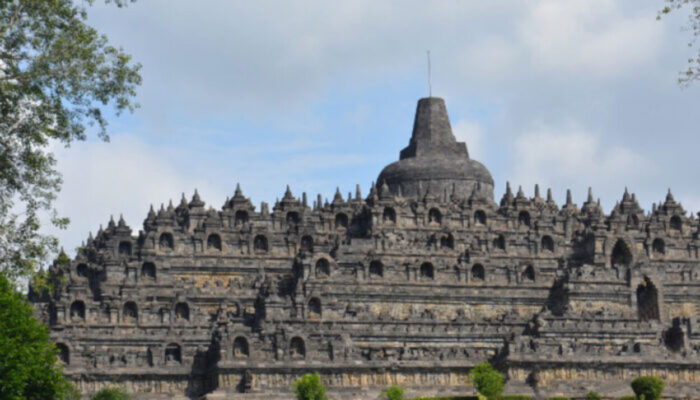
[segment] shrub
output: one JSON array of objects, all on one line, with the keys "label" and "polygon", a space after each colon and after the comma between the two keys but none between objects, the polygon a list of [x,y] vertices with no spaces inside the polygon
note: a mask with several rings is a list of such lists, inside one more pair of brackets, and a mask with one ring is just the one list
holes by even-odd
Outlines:
[{"label": "shrub", "polygon": [[131,400],[133,396],[131,396],[124,391],[124,389],[118,386],[110,386],[100,390],[91,397],[91,400]]},{"label": "shrub", "polygon": [[326,390],[321,381],[318,372],[313,374],[306,374],[303,376],[293,384],[293,390],[297,400],[327,400],[325,394]]},{"label": "shrub", "polygon": [[618,399],[621,400],[637,400],[635,395],[627,395],[626,396],[622,396]]},{"label": "shrub", "polygon": [[570,400],[570,398],[565,396],[552,396],[554,397],[550,397],[546,400]]},{"label": "shrub", "polygon": [[654,376],[642,376],[632,380],[631,385],[632,389],[639,399],[643,395],[645,400],[660,400],[665,384],[662,379]]},{"label": "shrub", "polygon": [[594,391],[589,391],[589,392],[586,396],[586,400],[602,400],[602,398],[599,394]]},{"label": "shrub", "polygon": [[474,367],[470,372],[474,385],[478,392],[488,397],[493,397],[502,393],[505,381],[503,375],[498,371],[489,363],[485,362]]},{"label": "shrub", "polygon": [[399,386],[392,386],[384,390],[381,394],[381,399],[384,400],[403,400],[403,390],[404,389]]},{"label": "shrub", "polygon": [[497,396],[492,396],[491,395],[490,400],[531,400],[531,396],[521,395],[495,395]]}]

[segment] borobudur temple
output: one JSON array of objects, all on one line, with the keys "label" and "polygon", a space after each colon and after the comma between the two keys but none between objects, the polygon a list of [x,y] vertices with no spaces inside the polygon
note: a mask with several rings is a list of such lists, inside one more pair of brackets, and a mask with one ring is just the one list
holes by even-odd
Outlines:
[{"label": "borobudur temple", "polygon": [[443,99],[431,97],[419,100],[410,144],[400,152],[400,160],[385,167],[366,195],[336,193],[331,202],[297,197],[289,190],[270,208],[265,202],[257,209],[238,186],[220,210],[208,207],[195,190],[194,197],[149,212],[138,234],[122,220],[110,222],[80,248],[74,260],[51,266],[56,290],[51,294],[29,293],[58,346],[65,373],[86,395],[117,381],[142,399],[291,399],[290,384],[306,372],[319,372],[333,399],[369,399],[391,384],[399,384],[415,394],[475,393],[468,379],[469,368],[488,360],[507,374],[507,393],[581,396],[591,388],[608,395],[629,394],[629,381],[640,375],[657,375],[667,382],[666,394],[696,397],[700,391],[700,296],[699,221],[685,211],[669,192],[664,202],[646,213],[628,190],[608,215],[590,193],[579,209],[569,194],[561,207],[535,186],[533,198],[507,187],[499,202],[494,201],[494,181],[485,166],[469,157],[467,147],[453,136]]}]

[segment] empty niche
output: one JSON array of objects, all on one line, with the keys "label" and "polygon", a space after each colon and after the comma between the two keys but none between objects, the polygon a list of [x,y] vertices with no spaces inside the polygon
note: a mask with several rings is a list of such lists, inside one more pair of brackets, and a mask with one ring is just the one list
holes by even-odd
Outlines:
[{"label": "empty niche", "polygon": [[263,253],[268,251],[269,247],[268,246],[268,242],[267,238],[263,235],[257,235],[254,239],[254,243],[253,243],[255,251]]},{"label": "empty niche", "polygon": [[471,272],[471,280],[474,281],[479,282],[483,282],[485,279],[485,270],[482,264],[476,264],[472,267]]},{"label": "empty niche", "polygon": [[87,277],[88,273],[88,268],[86,264],[82,263],[76,267],[76,272],[78,277],[82,277],[83,278]]},{"label": "empty niche", "polygon": [[632,258],[631,252],[623,240],[618,239],[615,245],[611,254],[611,265],[617,265],[628,266],[631,264]]},{"label": "empty niche", "polygon": [[233,343],[233,358],[245,358],[249,357],[249,347],[247,339],[241,336],[236,337]]},{"label": "empty niche", "polygon": [[77,300],[72,303],[70,307],[70,314],[71,320],[76,321],[84,321],[85,319],[85,305],[83,301]]},{"label": "empty niche", "polygon": [[518,222],[520,226],[530,227],[530,214],[526,211],[521,211],[518,216]]},{"label": "empty niche", "polygon": [[671,229],[671,230],[680,232],[682,229],[682,222],[681,218],[677,215],[675,215],[670,218],[669,225]]},{"label": "empty niche", "polygon": [[154,263],[150,262],[146,262],[142,265],[141,276],[144,278],[155,280],[156,278],[156,268]]},{"label": "empty niche", "polygon": [[132,301],[124,303],[123,312],[123,318],[124,322],[131,323],[135,323],[138,318],[138,312],[136,303]]},{"label": "empty niche", "polygon": [[346,214],[342,213],[338,213],[335,217],[335,228],[338,229],[342,228],[346,229],[348,226],[348,217]]},{"label": "empty niche", "polygon": [[124,256],[131,256],[132,246],[131,242],[123,241],[119,243],[118,251],[119,255]]},{"label": "empty niche", "polygon": [[440,211],[436,208],[432,208],[429,210],[428,217],[428,222],[431,224],[441,224],[442,220],[442,215]]},{"label": "empty niche", "polygon": [[665,243],[662,239],[658,238],[652,242],[652,248],[654,257],[660,257],[664,255],[665,253]]},{"label": "empty niche", "polygon": [[474,223],[477,225],[486,225],[487,218],[485,212],[482,210],[476,210],[474,214]]},{"label": "empty niche", "polygon": [[638,314],[639,319],[643,321],[652,320],[659,320],[658,290],[649,278],[645,276],[642,281],[638,286],[636,291]]},{"label": "empty niche", "polygon": [[300,217],[298,212],[291,211],[293,212],[288,212],[286,216],[286,221],[289,227],[295,227],[299,224],[300,220]]},{"label": "empty niche", "polygon": [[293,337],[290,342],[289,352],[292,359],[301,359],[305,358],[305,345],[304,340],[300,337]]},{"label": "empty niche", "polygon": [[175,316],[176,320],[182,321],[186,321],[190,319],[190,312],[188,304],[183,302],[181,302],[176,304],[175,309]]},{"label": "empty niche", "polygon": [[370,263],[369,268],[369,273],[370,277],[379,277],[379,278],[383,277],[383,265],[380,261],[376,260],[375,260]]},{"label": "empty niche", "polygon": [[315,273],[316,277],[326,277],[330,275],[330,264],[328,260],[324,258],[320,258],[316,263],[315,268]]},{"label": "empty niche", "polygon": [[165,358],[166,364],[181,364],[182,360],[181,351],[181,346],[176,343],[171,343],[166,346],[165,351]]},{"label": "empty niche", "polygon": [[69,365],[70,361],[70,352],[68,346],[63,343],[58,343],[57,342],[56,347],[58,351],[58,359],[61,364],[65,365]]},{"label": "empty niche", "polygon": [[392,224],[396,222],[396,213],[394,209],[390,207],[385,207],[383,213],[383,221],[386,223],[390,223]]},{"label": "empty niche", "polygon": [[300,246],[302,251],[309,252],[309,253],[313,252],[313,239],[311,236],[307,235],[301,238]]},{"label": "empty niche", "polygon": [[243,210],[239,210],[235,212],[234,221],[234,226],[239,227],[241,227],[248,223],[249,218],[248,213],[248,212]]},{"label": "empty niche", "polygon": [[453,249],[454,247],[454,237],[450,234],[446,234],[441,237],[440,241],[440,245],[442,248],[446,248]]},{"label": "empty niche", "polygon": [[167,232],[162,234],[161,233],[159,240],[159,247],[163,250],[172,250],[174,247],[174,240],[172,234]]},{"label": "empty niche", "polygon": [[315,297],[309,300],[308,305],[308,311],[307,316],[312,319],[320,318],[322,315],[322,308],[320,299],[319,299]]},{"label": "empty niche", "polygon": [[542,237],[541,242],[541,248],[543,252],[547,252],[551,253],[554,252],[554,242],[551,236],[547,235],[546,235]]},{"label": "empty niche", "polygon": [[522,281],[527,282],[534,282],[535,280],[535,271],[533,266],[529,264],[522,273]]},{"label": "empty niche", "polygon": [[681,327],[681,322],[679,318],[674,318],[672,323],[672,327],[667,330],[663,333],[664,344],[670,351],[675,352],[679,352],[684,346],[684,333]]},{"label": "empty niche", "polygon": [[222,250],[222,242],[221,237],[217,234],[210,234],[207,239],[207,248],[211,250],[215,250],[220,251]]},{"label": "empty niche", "polygon": [[493,248],[499,250],[505,250],[505,238],[503,235],[499,235],[498,237],[494,239],[493,244]]},{"label": "empty niche", "polygon": [[427,262],[421,265],[420,270],[420,277],[424,279],[428,279],[430,280],[434,279],[434,267],[431,263]]}]

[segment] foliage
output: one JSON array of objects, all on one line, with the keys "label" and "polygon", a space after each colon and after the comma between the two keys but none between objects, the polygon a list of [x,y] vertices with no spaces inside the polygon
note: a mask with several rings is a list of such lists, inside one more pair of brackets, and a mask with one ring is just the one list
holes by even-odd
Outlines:
[{"label": "foliage", "polygon": [[589,391],[585,398],[587,399],[585,400],[602,400],[602,396],[597,393],[598,392],[593,391]]},{"label": "foliage", "polygon": [[622,396],[618,399],[621,400],[637,400],[636,396],[632,395],[625,395],[627,396]]},{"label": "foliage", "polygon": [[498,371],[489,363],[485,362],[474,367],[470,372],[475,388],[482,394],[488,397],[491,397],[502,393],[504,386],[504,376]]},{"label": "foliage", "polygon": [[6,277],[0,275],[0,356],[0,398],[10,400],[39,399],[75,399],[75,390],[62,375],[62,369],[56,365],[57,357],[56,347],[49,341],[48,329],[35,318],[31,306],[9,281]]},{"label": "foliage", "polygon": [[547,398],[547,400],[570,400],[570,398],[565,396],[555,396]]},{"label": "foliage", "polygon": [[303,376],[293,384],[293,390],[295,395],[298,400],[327,400],[325,394],[326,390],[324,386],[321,382],[318,372],[313,374],[306,374]]},{"label": "foliage", "polygon": [[[32,275],[57,249],[57,239],[39,233],[41,212],[49,212],[54,225],[64,229],[69,220],[58,217],[52,203],[62,184],[50,146],[59,144],[68,145],[73,141],[85,139],[89,128],[94,127],[99,137],[107,140],[105,111],[112,110],[118,115],[125,110],[132,111],[137,105],[132,102],[141,79],[139,73],[140,65],[132,63],[130,56],[108,44],[107,38],[86,24],[87,13],[85,7],[95,1],[51,0],[0,0],[0,272],[14,280]],[[128,0],[105,0],[123,7]]]},{"label": "foliage", "polygon": [[645,400],[660,400],[665,384],[662,379],[654,376],[640,376],[632,381],[631,384],[632,389],[639,399],[643,395]]},{"label": "foliage", "polygon": [[[688,43],[688,47],[693,47],[700,33],[700,0],[665,0],[666,6],[658,12],[657,19],[661,19],[662,16],[668,14],[674,10],[682,9],[686,6],[690,7],[690,11],[689,20],[687,28],[693,31],[693,37]],[[688,59],[688,70],[682,71],[678,80],[681,85],[688,86],[695,81],[700,80],[700,49],[698,49],[697,56]]]},{"label": "foliage", "polygon": [[402,400],[404,395],[404,389],[399,386],[391,386],[382,392],[380,398],[383,400]]},{"label": "foliage", "polygon": [[531,400],[531,396],[521,395],[495,395],[497,396],[492,396],[491,395],[490,400]]},{"label": "foliage", "polygon": [[131,396],[124,391],[124,389],[118,386],[110,386],[100,390],[91,397],[91,400],[131,400],[133,396]]}]

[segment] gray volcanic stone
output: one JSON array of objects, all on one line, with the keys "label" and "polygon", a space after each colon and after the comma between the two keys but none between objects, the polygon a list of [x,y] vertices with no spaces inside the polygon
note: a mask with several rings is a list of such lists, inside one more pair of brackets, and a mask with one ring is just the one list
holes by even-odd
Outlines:
[{"label": "gray volcanic stone", "polygon": [[507,392],[540,396],[584,396],[591,388],[609,397],[630,394],[629,381],[640,375],[660,375],[667,383],[666,396],[700,399],[700,239],[700,225],[671,195],[646,213],[628,191],[608,215],[590,193],[579,209],[569,192],[561,209],[548,195],[513,193],[509,185],[498,203],[494,202],[492,177],[480,163],[469,159],[465,144],[455,142],[442,99],[420,99],[412,139],[399,161],[387,167],[364,199],[360,190],[345,199],[338,191],[331,202],[295,197],[289,187],[273,208],[263,202],[257,210],[239,187],[220,209],[208,208],[196,191],[191,199],[150,210],[138,234],[122,220],[112,220],[82,247],[73,261],[50,267],[55,293],[29,292],[38,316],[48,325],[66,374],[87,395],[116,382],[142,399],[290,399],[292,382],[307,372],[319,372],[333,399],[371,399],[391,384],[404,386],[411,397],[474,393],[467,372],[476,364],[489,360],[508,375]]}]

